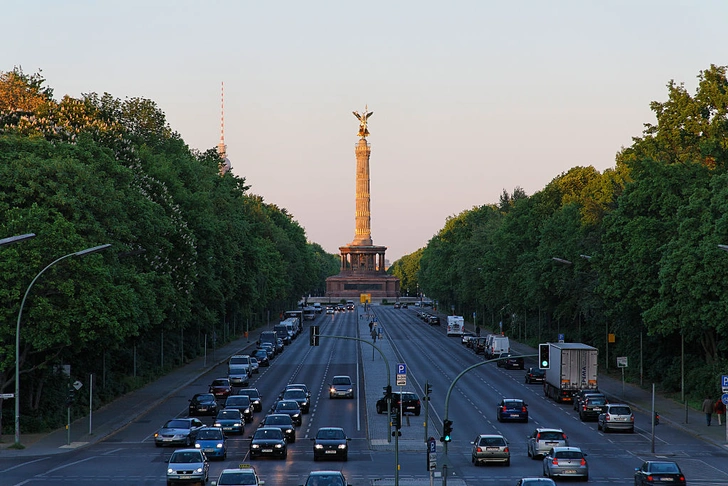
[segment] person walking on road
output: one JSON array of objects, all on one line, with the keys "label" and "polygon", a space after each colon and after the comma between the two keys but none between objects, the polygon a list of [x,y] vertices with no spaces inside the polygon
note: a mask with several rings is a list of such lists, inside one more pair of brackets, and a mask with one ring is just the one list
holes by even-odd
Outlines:
[{"label": "person walking on road", "polygon": [[719,425],[722,425],[722,419],[726,412],[726,406],[723,402],[721,398],[719,398],[715,404],[714,407],[714,411],[717,417]]},{"label": "person walking on road", "polygon": [[713,409],[713,402],[711,398],[706,396],[705,400],[704,400],[701,408],[703,413],[705,413],[706,421],[707,426],[710,426],[712,417]]}]

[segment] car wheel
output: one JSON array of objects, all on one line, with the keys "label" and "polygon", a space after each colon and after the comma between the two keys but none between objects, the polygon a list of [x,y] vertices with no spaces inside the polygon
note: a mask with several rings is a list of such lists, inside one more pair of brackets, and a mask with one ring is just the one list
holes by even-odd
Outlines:
[{"label": "car wheel", "polygon": [[597,426],[597,430],[600,431],[602,429],[601,422],[598,421]]},{"label": "car wheel", "polygon": [[296,438],[295,436],[296,435],[292,436],[290,443],[291,441],[291,443],[295,443],[296,442]]},{"label": "car wheel", "polygon": [[528,447],[527,450],[527,455],[529,458],[533,458],[533,455],[532,455],[530,447]]},{"label": "car wheel", "polygon": [[579,413],[579,417],[582,422],[586,421],[585,420],[585,416],[584,418],[583,414]]}]

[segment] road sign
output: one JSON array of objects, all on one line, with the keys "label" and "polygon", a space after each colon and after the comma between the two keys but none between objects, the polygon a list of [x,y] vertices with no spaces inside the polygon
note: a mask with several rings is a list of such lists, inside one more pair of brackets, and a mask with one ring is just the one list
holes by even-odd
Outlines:
[{"label": "road sign", "polygon": [[397,376],[396,374],[396,386],[406,386],[407,380],[406,381],[407,375],[402,375],[398,374]]},{"label": "road sign", "polygon": [[2,393],[4,394],[0,394],[0,399],[10,399],[15,397],[14,393]]},{"label": "road sign", "polygon": [[722,375],[721,385],[723,393],[728,393],[728,375]]},{"label": "road sign", "polygon": [[397,366],[397,374],[400,375],[400,374],[405,375],[407,374],[406,364],[404,363],[398,363]]},{"label": "road sign", "polygon": [[617,357],[617,367],[620,368],[624,368],[628,367],[628,357],[623,357]]},{"label": "road sign", "polygon": [[722,395],[721,400],[724,403],[722,404],[728,405],[728,393]]},{"label": "road sign", "polygon": [[430,437],[427,442],[428,446],[427,461],[427,467],[428,471],[434,471],[437,467],[436,440],[432,437]]},{"label": "road sign", "polygon": [[79,390],[82,386],[83,388],[83,383],[77,380],[72,385],[75,390]]},{"label": "road sign", "polygon": [[565,335],[563,333],[559,333],[557,337],[559,343],[564,343],[565,341]]}]

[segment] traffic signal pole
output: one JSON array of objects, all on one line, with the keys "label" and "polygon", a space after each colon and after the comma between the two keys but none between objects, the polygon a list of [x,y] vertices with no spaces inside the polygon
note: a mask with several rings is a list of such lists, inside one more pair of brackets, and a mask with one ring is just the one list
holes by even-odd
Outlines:
[{"label": "traffic signal pole", "polygon": [[[488,360],[472,365],[464,370],[456,376],[448,388],[445,399],[445,403],[443,423],[443,436],[441,440],[443,443],[444,456],[442,468],[443,486],[447,486],[448,452],[448,447],[450,440],[445,440],[447,434],[451,432],[453,422],[449,418],[449,403],[452,392],[456,384],[462,376],[474,369],[484,365],[498,361],[501,358],[497,358]],[[526,355],[509,356],[512,357],[534,357],[539,356],[536,354],[530,354]],[[447,427],[451,430],[446,430]]]}]

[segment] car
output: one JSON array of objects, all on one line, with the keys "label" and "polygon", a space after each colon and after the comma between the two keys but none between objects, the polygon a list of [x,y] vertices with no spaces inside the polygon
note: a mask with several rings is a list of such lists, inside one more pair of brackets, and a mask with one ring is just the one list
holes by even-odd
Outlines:
[{"label": "car", "polygon": [[295,425],[300,426],[302,423],[302,416],[300,407],[297,401],[293,400],[279,400],[276,404],[273,413],[282,413],[290,415],[292,420]]},{"label": "car", "polygon": [[350,486],[344,475],[341,471],[311,471],[308,476],[305,484],[299,486]]},{"label": "car", "polygon": [[256,357],[251,356],[250,359],[250,365],[252,373],[256,374],[260,372],[259,368],[260,366],[259,362]]},{"label": "car", "polygon": [[196,483],[203,485],[207,482],[209,471],[209,462],[204,453],[198,449],[178,449],[172,453],[167,465],[167,485]]},{"label": "car", "polygon": [[512,399],[502,399],[497,406],[497,419],[499,422],[506,421],[517,421],[528,422],[528,412],[527,405],[522,399]]},{"label": "car", "polygon": [[311,397],[311,393],[309,389],[306,384],[300,383],[293,383],[285,386],[285,387],[278,398],[282,398],[283,393],[287,390],[290,389],[295,389],[295,388],[304,390],[309,398]]},{"label": "car", "polygon": [[198,418],[178,418],[169,420],[154,434],[155,445],[158,447],[169,445],[178,445],[191,446],[195,439],[197,433],[204,425]]},{"label": "car", "polygon": [[556,477],[579,477],[584,481],[588,481],[589,472],[588,471],[588,464],[586,460],[587,454],[582,452],[581,448],[573,447],[554,447],[543,457],[543,475],[551,478]]},{"label": "car", "polygon": [[467,346],[474,349],[475,354],[485,354],[485,349],[486,345],[487,337],[474,337],[476,338],[471,339]]},{"label": "car", "polygon": [[334,314],[335,312],[334,307],[330,306],[327,306],[326,309],[326,314]]},{"label": "car", "polygon": [[355,310],[355,303],[352,301],[347,301],[346,308],[348,310]]},{"label": "car", "polygon": [[545,370],[535,367],[529,367],[525,374],[525,383],[529,384],[536,383],[544,383],[545,377]]},{"label": "car", "polygon": [[[419,416],[421,412],[421,402],[419,398],[415,393],[409,392],[392,392],[391,407],[392,410],[400,410],[400,399],[402,403],[401,409],[403,413],[412,413],[416,416]],[[387,407],[386,394],[377,401],[375,406],[378,414],[386,413]]]},{"label": "car", "polygon": [[486,464],[490,462],[499,463],[509,467],[510,463],[510,452],[507,440],[502,435],[490,434],[481,434],[476,437],[472,443],[471,457],[472,463],[476,466],[481,464]]},{"label": "car", "polygon": [[330,385],[329,393],[329,397],[332,398],[342,397],[347,398],[354,398],[354,392],[353,385],[352,381],[350,377],[346,375],[338,375],[334,376]]},{"label": "car", "polygon": [[528,457],[535,459],[542,457],[554,447],[565,447],[569,445],[567,437],[563,430],[559,428],[546,428],[540,427],[535,429],[533,433],[528,437],[527,446],[527,451]]},{"label": "car", "polygon": [[401,308],[406,309],[408,308],[408,304],[406,303],[401,303]]},{"label": "car", "polygon": [[251,460],[263,456],[277,457],[285,460],[287,457],[287,443],[284,435],[280,428],[276,427],[263,427],[257,429],[254,435],[250,437],[251,439],[249,454]]},{"label": "car", "polygon": [[250,423],[253,419],[253,407],[251,399],[248,395],[231,395],[226,399],[224,408],[228,410],[231,409],[238,409],[241,413],[245,420],[245,423]]},{"label": "car", "polygon": [[218,412],[214,422],[214,426],[222,428],[224,432],[227,432],[235,434],[243,434],[245,421],[241,411],[237,409],[223,409]]},{"label": "car", "polygon": [[215,396],[211,393],[197,393],[188,401],[190,402],[188,410],[189,416],[204,415],[216,415],[218,410],[217,402]]},{"label": "car", "polygon": [[345,311],[346,309],[344,305],[342,304],[338,304],[336,307],[336,311],[341,312]]},{"label": "car", "polygon": [[351,439],[347,436],[342,427],[320,427],[316,434],[311,440],[314,442],[313,447],[313,453],[314,461],[325,458],[329,458],[340,459],[344,461],[348,461],[348,443]]},{"label": "car", "polygon": [[461,342],[463,345],[467,345],[470,341],[472,339],[477,337],[475,333],[470,331],[463,331],[463,333],[461,337]]},{"label": "car", "polygon": [[582,403],[586,397],[594,395],[604,396],[603,393],[593,389],[589,389],[585,390],[581,390],[573,396],[573,410],[577,412],[580,408]]},{"label": "car", "polygon": [[399,302],[395,302],[393,305],[393,309],[400,309],[401,307],[400,303]]},{"label": "car", "polygon": [[255,358],[258,361],[259,367],[266,367],[270,366],[270,361],[268,353],[264,348],[259,348],[250,353],[251,358]]},{"label": "car", "polygon": [[250,398],[254,412],[258,412],[262,411],[262,397],[259,392],[257,388],[245,388],[238,390],[237,395],[246,395]]},{"label": "car", "polygon": [[269,360],[270,360],[274,359],[277,354],[277,350],[276,346],[272,343],[268,342],[263,342],[258,345],[268,353]]},{"label": "car", "polygon": [[634,481],[634,486],[659,485],[669,484],[672,486],[686,486],[686,479],[680,468],[676,462],[658,460],[660,461],[645,461],[639,468],[635,468]]},{"label": "car", "polygon": [[288,443],[296,443],[296,434],[295,425],[290,415],[286,414],[267,414],[261,422],[260,427],[276,427],[282,430]]},{"label": "car", "polygon": [[522,478],[517,481],[516,486],[556,486],[556,484],[551,478],[535,477],[529,477],[525,478]]},{"label": "car", "polygon": [[282,400],[293,400],[297,402],[302,414],[308,414],[310,407],[310,399],[308,395],[305,390],[298,388],[291,388],[286,390],[285,390],[282,396]]},{"label": "car", "polygon": [[216,399],[225,399],[232,394],[232,388],[231,384],[230,379],[226,378],[219,378],[214,380],[209,387],[209,392],[215,395]]},{"label": "car", "polygon": [[195,439],[195,448],[201,450],[209,458],[218,458],[224,461],[227,457],[227,439],[221,427],[204,427],[199,430]]},{"label": "car", "polygon": [[608,399],[603,395],[588,395],[581,403],[578,412],[581,421],[594,420],[598,420],[598,417],[608,403]]},{"label": "car", "polygon": [[254,468],[248,464],[240,464],[237,469],[231,468],[223,470],[220,474],[217,479],[210,482],[211,486],[259,486],[265,484],[265,481],[260,480]]},{"label": "car", "polygon": [[502,367],[506,369],[516,369],[523,370],[525,366],[524,358],[519,356],[515,356],[511,353],[501,353],[498,357],[497,366]]},{"label": "car", "polygon": [[428,318],[427,323],[430,325],[435,325],[439,326],[440,324],[440,319],[438,316],[434,315],[430,315]]},{"label": "car", "polygon": [[602,430],[606,433],[613,430],[626,430],[631,433],[634,433],[634,415],[629,405],[623,404],[606,404],[604,410],[598,415],[597,424],[597,429]]}]

